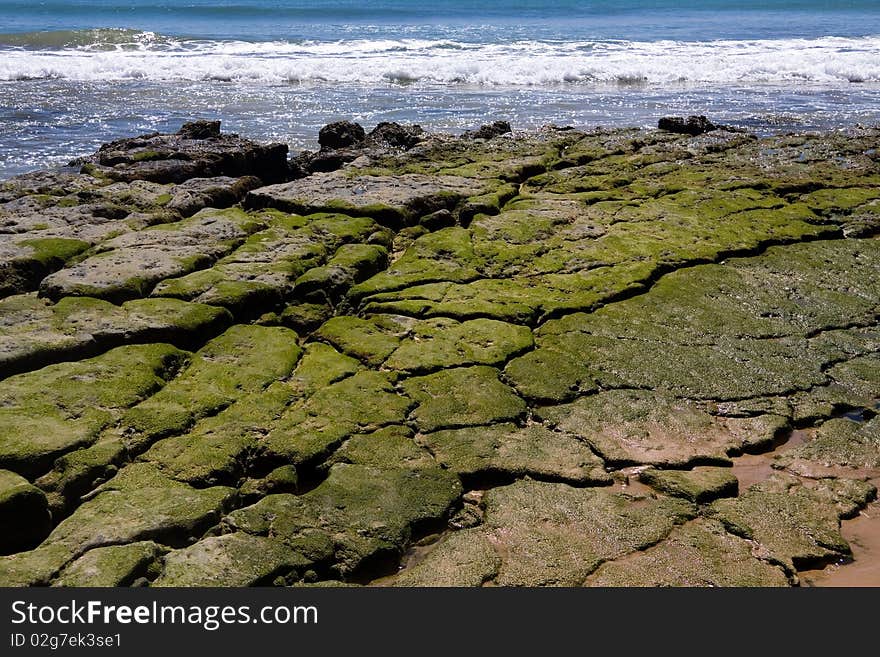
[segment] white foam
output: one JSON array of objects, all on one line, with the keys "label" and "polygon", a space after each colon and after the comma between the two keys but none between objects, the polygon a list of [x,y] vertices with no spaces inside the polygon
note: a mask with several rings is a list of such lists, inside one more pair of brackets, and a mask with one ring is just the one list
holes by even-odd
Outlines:
[{"label": "white foam", "polygon": [[380,84],[390,82],[519,86],[529,85],[582,84],[706,85],[793,84],[847,85],[857,82],[880,82],[880,35],[875,37],[695,42],[553,42],[525,41],[506,44],[475,44],[426,40],[356,40],[332,42],[227,42],[156,40],[144,37],[110,50],[84,46],[54,51],[13,48],[0,49],[0,80],[63,78],[78,81],[107,81],[133,79],[164,81],[216,80],[270,83],[313,82]]}]

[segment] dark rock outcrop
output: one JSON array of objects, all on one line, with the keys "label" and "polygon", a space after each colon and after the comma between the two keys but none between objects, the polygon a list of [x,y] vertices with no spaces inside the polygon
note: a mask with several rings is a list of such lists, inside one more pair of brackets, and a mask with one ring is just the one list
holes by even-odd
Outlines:
[{"label": "dark rock outcrop", "polygon": [[421,141],[424,131],[419,125],[404,125],[394,122],[381,122],[370,132],[367,138],[367,140],[379,146],[385,145],[394,148],[398,148],[406,150],[412,148]]},{"label": "dark rock outcrop", "polygon": [[319,131],[319,143],[321,147],[319,152],[304,151],[291,161],[291,179],[301,178],[314,173],[324,173],[334,171],[362,156],[373,158],[387,154],[389,150],[395,152],[412,148],[421,141],[424,132],[419,125],[403,125],[392,122],[380,122],[368,135],[359,124],[348,121],[341,121],[326,125]]},{"label": "dark rock outcrop", "polygon": [[703,115],[692,115],[686,118],[680,117],[663,117],[658,122],[658,128],[665,131],[695,136],[719,129],[721,127],[714,124]]},{"label": "dark rock outcrop", "polygon": [[463,135],[464,138],[475,139],[491,139],[504,134],[512,132],[512,130],[509,122],[501,120],[482,126],[476,130],[472,131],[466,131]]},{"label": "dark rock outcrop", "polygon": [[255,176],[264,182],[277,182],[289,178],[289,167],[287,161],[288,146],[282,143],[260,144],[233,134],[220,134],[220,121],[198,121],[185,124],[176,134],[152,133],[133,138],[117,140],[102,146],[96,154],[74,162],[82,165],[82,172],[116,181],[129,182],[140,180],[158,183],[179,183],[194,178]]},{"label": "dark rock outcrop", "polygon": [[349,147],[364,141],[366,134],[363,128],[360,124],[348,121],[339,121],[324,126],[319,132],[318,140],[322,151]]}]

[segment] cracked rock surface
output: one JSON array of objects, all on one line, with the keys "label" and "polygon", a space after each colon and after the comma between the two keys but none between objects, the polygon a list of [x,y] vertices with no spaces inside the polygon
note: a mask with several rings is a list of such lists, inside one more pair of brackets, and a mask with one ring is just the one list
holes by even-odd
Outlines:
[{"label": "cracked rock surface", "polygon": [[[650,130],[484,129],[457,138],[388,123],[370,133],[346,123],[345,138],[325,135],[320,153],[288,162],[285,148],[222,133],[214,122],[194,122],[173,135],[152,134],[108,144],[72,172],[36,172],[0,183],[0,585],[107,586],[395,585],[404,586],[788,586],[800,584],[805,570],[847,560],[853,552],[842,525],[873,503],[880,478],[880,167],[877,129],[762,138],[722,128],[698,134]],[[742,463],[761,456],[767,472],[745,479]]]}]

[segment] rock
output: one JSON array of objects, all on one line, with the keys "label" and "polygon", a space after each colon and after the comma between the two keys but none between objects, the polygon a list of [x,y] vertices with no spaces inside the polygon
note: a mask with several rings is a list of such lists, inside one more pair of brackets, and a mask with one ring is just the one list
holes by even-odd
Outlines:
[{"label": "rock", "polygon": [[[149,135],[109,145],[82,164],[84,172],[36,172],[0,184],[0,420],[0,466],[29,480],[24,489],[60,523],[0,560],[0,585],[103,584],[344,585],[401,571],[378,582],[420,585],[755,585],[797,583],[797,569],[846,558],[840,525],[875,497],[880,263],[877,128],[759,138],[722,128],[694,136],[659,130],[544,130],[495,137],[491,127],[463,138],[385,123],[353,143],[294,158],[197,122],[175,135]],[[732,459],[775,447],[792,426],[803,427],[808,441],[779,448],[775,475],[748,490],[734,491]],[[607,486],[624,465],[637,465],[641,483]]]},{"label": "rock", "polygon": [[880,419],[876,417],[864,423],[842,418],[829,420],[821,425],[812,439],[775,457],[775,461],[780,467],[805,476],[824,476],[837,470],[854,469],[870,470],[880,468]]},{"label": "rock", "polygon": [[529,328],[486,319],[476,319],[464,322],[442,319],[420,321],[412,326],[411,332],[391,354],[385,362],[386,367],[413,373],[423,373],[442,368],[481,364],[496,366],[501,365],[512,357],[531,348],[534,343]]},{"label": "rock", "polygon": [[161,574],[151,585],[156,587],[181,586],[205,586],[236,587],[261,585],[270,585],[279,576],[289,575],[293,571],[306,570],[314,563],[313,559],[273,539],[240,533],[233,533],[204,539],[192,546],[168,553],[164,559],[164,568]]},{"label": "rock", "polygon": [[149,574],[155,576],[158,571],[158,559],[168,550],[153,541],[143,541],[122,545],[111,545],[90,550],[67,566],[53,582],[51,586],[76,587],[90,586],[95,587],[115,587],[135,585],[135,581]]},{"label": "rock", "polygon": [[495,583],[502,586],[580,586],[590,573],[602,563],[645,548],[663,539],[678,525],[693,517],[696,511],[689,503],[675,499],[638,497],[592,488],[575,488],[562,484],[541,483],[526,480],[488,491],[484,500],[486,512],[484,534],[503,558]]},{"label": "rock", "polygon": [[220,128],[221,122],[218,120],[198,120],[196,121],[184,123],[181,128],[176,134],[185,139],[202,140],[216,137],[220,137]]},{"label": "rock", "polygon": [[497,120],[490,124],[483,125],[479,129],[472,131],[466,131],[463,135],[464,138],[471,139],[484,139],[488,140],[512,132],[511,127],[509,122],[501,120]]},{"label": "rock", "polygon": [[368,140],[378,144],[406,150],[412,148],[421,141],[424,130],[418,125],[404,125],[394,122],[380,122],[367,136]]},{"label": "rock", "polygon": [[119,181],[145,180],[161,183],[179,183],[192,178],[223,176],[239,177],[253,175],[265,182],[273,182],[287,178],[288,172],[286,144],[261,145],[233,134],[220,135],[218,122],[200,121],[186,124],[174,135],[152,133],[129,139],[122,139],[103,145],[95,155],[80,159],[77,163],[82,164],[82,172]]},{"label": "rock", "polygon": [[184,353],[168,345],[154,345],[121,347],[94,358],[72,363],[62,363],[7,379],[0,394],[0,466],[26,476],[37,476],[49,470],[54,460],[63,454],[94,443],[103,429],[118,421],[125,411],[161,388],[176,372],[182,364]]},{"label": "rock", "polygon": [[5,470],[0,470],[0,524],[3,528],[3,534],[0,538],[0,554],[8,554],[33,548],[41,542],[51,531],[51,516],[45,494],[18,474]]},{"label": "rock", "polygon": [[661,586],[684,587],[781,587],[790,584],[782,568],[755,557],[756,547],[754,543],[727,533],[719,523],[709,520],[697,520],[674,528],[666,540],[644,551],[604,564],[586,580],[586,585],[596,587],[657,587]]},{"label": "rock", "polygon": [[417,444],[413,437],[413,432],[405,426],[394,425],[366,434],[356,435],[346,441],[332,456],[326,463],[330,466],[336,463],[348,463],[379,468],[404,468],[413,470],[428,467],[436,467],[437,463],[430,451]]},{"label": "rock", "polygon": [[87,296],[104,299],[117,303],[148,295],[154,286],[163,279],[184,275],[194,269],[203,267],[229,252],[244,241],[247,235],[265,226],[239,209],[218,210],[206,209],[192,217],[176,224],[166,224],[138,232],[128,233],[105,243],[99,253],[45,278],[40,285],[40,294],[55,301],[66,296]]},{"label": "rock", "polygon": [[412,404],[411,400],[397,393],[388,374],[371,371],[362,371],[318,390],[310,397],[290,406],[278,420],[260,445],[266,459],[288,463],[308,465],[325,458],[348,438],[359,433],[367,433],[391,424],[402,424]]},{"label": "rock", "polygon": [[418,218],[441,209],[452,209],[466,197],[482,193],[487,187],[485,183],[456,176],[428,176],[416,174],[405,174],[397,176],[381,176],[365,175],[353,178],[343,172],[335,171],[330,173],[319,173],[288,183],[267,186],[249,193],[245,203],[248,208],[273,208],[288,212],[307,214],[315,212],[342,212],[356,216],[370,216],[382,223],[398,226],[417,223]]},{"label": "rock", "polygon": [[501,564],[501,558],[497,555],[491,542],[480,531],[466,530],[451,533],[429,548],[429,552],[421,562],[402,571],[388,583],[393,586],[410,587],[478,587],[495,577]]},{"label": "rock", "polygon": [[402,385],[404,392],[418,404],[411,416],[421,432],[429,432],[443,429],[476,426],[521,419],[526,414],[526,404],[513,390],[499,381],[497,369],[483,366],[455,368],[420,377],[415,377],[405,380]]},{"label": "rock", "polygon": [[438,463],[456,473],[471,484],[467,488],[478,488],[480,483],[487,481],[520,479],[526,476],[581,485],[611,484],[611,476],[605,472],[602,460],[593,454],[585,443],[569,435],[550,431],[539,424],[520,428],[508,422],[491,426],[442,431],[425,434],[419,439],[433,454]]},{"label": "rock", "polygon": [[[850,554],[849,543],[840,535],[840,518],[843,514],[838,508],[832,490],[823,494],[812,491],[790,476],[776,475],[765,482],[754,485],[738,498],[718,500],[711,505],[712,514],[732,533],[757,542],[767,549],[774,560],[791,570],[819,567]],[[862,503],[868,502],[866,490]]]},{"label": "rock", "polygon": [[322,150],[326,150],[343,148],[358,144],[364,141],[366,134],[363,128],[360,124],[348,121],[341,121],[329,124],[321,128],[319,132],[318,140]]},{"label": "rock", "polygon": [[663,493],[673,496],[682,497],[698,504],[706,503],[720,497],[735,497],[738,492],[738,481],[730,468],[702,466],[688,471],[670,470],[661,470],[652,467],[640,471],[638,475],[639,481],[648,485]]},{"label": "rock", "polygon": [[739,453],[745,448],[769,447],[777,435],[788,426],[785,418],[777,416],[760,416],[752,418],[716,418],[700,405],[652,392],[621,390],[603,392],[582,398],[571,404],[541,409],[540,416],[554,423],[561,429],[583,439],[610,464],[618,466],[649,464],[667,467],[684,467],[703,464],[729,464],[729,455]]},{"label": "rock", "polygon": [[331,468],[327,479],[316,488],[300,496],[288,495],[269,495],[255,505],[232,512],[226,520],[231,528],[257,535],[270,535],[292,545],[304,539],[318,540],[322,536],[333,541],[333,570],[344,576],[388,558],[400,555],[414,532],[441,522],[462,490],[456,477],[438,468],[409,470],[398,468],[386,470],[359,465],[339,463]]},{"label": "rock", "polygon": [[182,348],[193,348],[220,332],[232,322],[232,316],[225,309],[171,299],[152,299],[134,300],[117,306],[105,301],[83,297],[64,298],[54,305],[33,295],[21,295],[0,300],[0,378],[37,369],[58,361],[88,358],[119,345],[155,342],[172,343]]},{"label": "rock", "polygon": [[703,115],[697,116],[693,115],[686,118],[678,117],[667,117],[661,118],[658,122],[658,128],[665,131],[690,135],[695,136],[718,129],[716,125],[711,122]]},{"label": "rock", "polygon": [[138,455],[158,439],[185,433],[200,419],[228,410],[238,401],[254,393],[264,393],[273,381],[287,377],[294,371],[302,352],[296,342],[297,334],[285,328],[236,325],[208,343],[193,355],[187,367],[167,386],[125,413],[121,423],[121,430],[129,450]]}]

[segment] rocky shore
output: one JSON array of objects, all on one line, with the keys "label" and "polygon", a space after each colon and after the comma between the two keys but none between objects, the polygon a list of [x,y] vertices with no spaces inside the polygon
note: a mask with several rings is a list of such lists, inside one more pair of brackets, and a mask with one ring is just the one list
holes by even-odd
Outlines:
[{"label": "rocky shore", "polygon": [[[458,136],[424,133],[418,126],[333,124],[320,131],[320,151],[290,157],[284,144],[263,145],[220,131],[219,122],[192,122],[173,135],[153,134],[111,143],[62,171],[43,171],[0,182],[0,551],[0,586],[269,585],[785,586],[802,584],[803,571],[846,561],[853,554],[840,525],[874,505],[880,474],[880,129],[759,138],[693,117],[660,121],[664,130],[578,130],[554,127],[520,134],[501,121]],[[760,453],[767,467],[745,480],[742,464]]]}]

